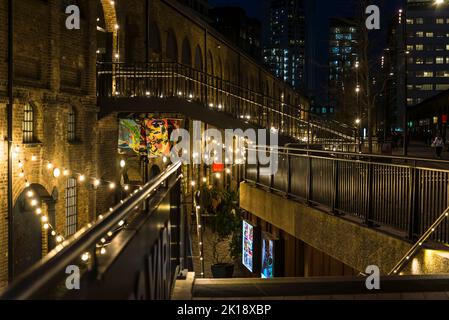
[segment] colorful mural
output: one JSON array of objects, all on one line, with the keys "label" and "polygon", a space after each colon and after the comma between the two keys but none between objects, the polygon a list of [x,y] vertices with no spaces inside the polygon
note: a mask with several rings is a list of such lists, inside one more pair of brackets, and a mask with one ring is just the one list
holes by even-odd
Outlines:
[{"label": "colorful mural", "polygon": [[142,155],[146,155],[150,158],[165,156],[168,156],[172,147],[170,136],[173,130],[180,128],[182,120],[176,119],[160,119],[152,117],[148,115],[140,115],[132,119],[120,119],[119,138],[118,144],[121,151],[125,153],[132,152]]}]

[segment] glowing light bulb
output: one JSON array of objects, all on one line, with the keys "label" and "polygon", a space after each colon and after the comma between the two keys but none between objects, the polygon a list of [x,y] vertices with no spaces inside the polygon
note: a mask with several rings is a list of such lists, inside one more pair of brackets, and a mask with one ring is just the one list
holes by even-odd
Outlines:
[{"label": "glowing light bulb", "polygon": [[114,190],[116,186],[115,183],[111,182],[109,185],[109,187],[112,191],[113,188]]},{"label": "glowing light bulb", "polygon": [[207,178],[205,177],[204,176],[202,180],[205,184],[207,182]]},{"label": "glowing light bulb", "polygon": [[38,215],[42,214],[42,209],[41,208],[37,208],[36,210],[36,214]]},{"label": "glowing light bulb", "polygon": [[37,206],[38,202],[36,199],[32,199],[30,203],[32,207],[33,205],[33,207]]},{"label": "glowing light bulb", "polygon": [[99,179],[95,179],[93,183],[94,186],[97,187],[100,185],[100,180]]},{"label": "glowing light bulb", "polygon": [[45,230],[48,230],[49,228],[49,224],[47,223],[46,222],[43,226]]},{"label": "glowing light bulb", "polygon": [[85,253],[81,256],[81,260],[85,262],[87,262],[89,259],[89,255],[90,257],[89,253],[85,252],[87,253]]},{"label": "glowing light bulb", "polygon": [[123,226],[125,222],[122,220],[118,223],[119,227],[122,227]]},{"label": "glowing light bulb", "polygon": [[63,238],[61,236],[57,236],[56,239],[57,242],[59,243],[63,241]]},{"label": "glowing light bulb", "polygon": [[67,176],[71,173],[70,172],[68,169],[64,169],[63,171],[63,175],[66,176]]},{"label": "glowing light bulb", "polygon": [[164,156],[162,160],[163,160],[163,163],[166,163],[168,160],[166,156]]},{"label": "glowing light bulb", "polygon": [[106,255],[106,250],[103,246],[100,250],[100,254],[104,255],[105,253]]},{"label": "glowing light bulb", "polygon": [[80,182],[84,182],[86,178],[85,177],[84,175],[80,175],[78,179]]},{"label": "glowing light bulb", "polygon": [[128,191],[129,190],[129,186],[127,185],[125,185],[124,188],[125,191]]},{"label": "glowing light bulb", "polygon": [[34,196],[34,192],[30,190],[30,191],[27,192],[27,197],[30,198]]},{"label": "glowing light bulb", "polygon": [[126,161],[122,159],[120,162],[120,167],[123,168],[126,166]]},{"label": "glowing light bulb", "polygon": [[50,170],[53,168],[53,165],[50,161],[47,165],[47,169]]},{"label": "glowing light bulb", "polygon": [[24,165],[23,164],[19,159],[18,163],[18,167],[21,168],[23,168]]},{"label": "glowing light bulb", "polygon": [[48,217],[46,216],[42,216],[41,220],[43,220],[41,221],[45,223],[48,222]]},{"label": "glowing light bulb", "polygon": [[191,186],[195,186],[196,184],[196,182],[195,181],[191,181]]},{"label": "glowing light bulb", "polygon": [[53,176],[56,178],[60,177],[61,173],[61,170],[59,168],[55,168],[53,171]]},{"label": "glowing light bulb", "polygon": [[19,174],[19,177],[22,178],[25,176],[24,170],[23,172],[22,170]]}]

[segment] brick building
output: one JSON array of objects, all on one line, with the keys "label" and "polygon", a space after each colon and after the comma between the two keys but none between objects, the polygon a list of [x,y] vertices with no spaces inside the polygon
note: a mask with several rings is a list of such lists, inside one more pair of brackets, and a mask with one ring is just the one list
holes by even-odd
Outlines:
[{"label": "brick building", "polygon": [[[43,256],[55,243],[56,235],[69,236],[117,202],[118,187],[112,190],[110,183],[120,186],[119,157],[117,153],[119,114],[113,113],[104,116],[97,105],[96,88],[96,60],[121,62],[176,61],[287,104],[299,107],[308,107],[305,98],[288,85],[278,80],[253,59],[228,42],[204,21],[193,14],[183,11],[183,6],[172,0],[157,0],[149,2],[142,0],[113,1],[105,0],[80,0],[75,2],[81,9],[81,30],[67,30],[65,26],[65,7],[75,1],[56,1],[23,0],[14,2],[14,53],[13,156],[12,207],[8,212],[8,146],[7,142],[8,66],[8,18],[7,1],[0,2],[0,63],[0,135],[4,138],[0,145],[0,288],[8,282],[8,277],[15,277]],[[48,216],[50,225],[47,230],[46,221],[41,221],[41,216]],[[8,228],[9,214],[12,214],[12,230]],[[8,244],[8,235],[14,240]],[[154,163],[162,165],[158,158]],[[96,179],[101,179],[102,183],[98,185]],[[43,212],[37,215],[37,209]],[[37,203],[31,204],[33,198]]]}]

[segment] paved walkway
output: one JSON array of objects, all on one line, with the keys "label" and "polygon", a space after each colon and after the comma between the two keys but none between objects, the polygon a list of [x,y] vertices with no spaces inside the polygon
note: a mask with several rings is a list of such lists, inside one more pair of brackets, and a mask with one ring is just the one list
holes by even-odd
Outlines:
[{"label": "paved walkway", "polygon": [[[449,170],[449,153],[446,147],[443,152],[441,160],[436,157],[435,149],[430,146],[426,145],[422,142],[416,141],[412,141],[409,146],[408,150],[408,154],[410,157],[425,158],[431,160],[440,160],[447,161],[447,163],[436,162],[428,161],[429,162],[422,161],[417,163],[417,165],[427,167],[438,169]],[[403,149],[399,148],[392,151],[394,156],[403,156]]]}]

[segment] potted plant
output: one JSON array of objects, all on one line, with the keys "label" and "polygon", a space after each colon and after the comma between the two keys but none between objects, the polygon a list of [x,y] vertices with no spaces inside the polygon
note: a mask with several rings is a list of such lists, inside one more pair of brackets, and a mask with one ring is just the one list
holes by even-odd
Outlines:
[{"label": "potted plant", "polygon": [[210,229],[211,233],[210,242],[210,248],[212,252],[213,263],[211,270],[214,278],[228,278],[232,277],[234,270],[234,261],[238,258],[241,253],[239,242],[241,225],[242,220],[239,208],[238,197],[238,193],[230,190],[224,190],[218,191],[209,189],[203,190],[202,194],[203,204],[208,214],[206,227]]}]

